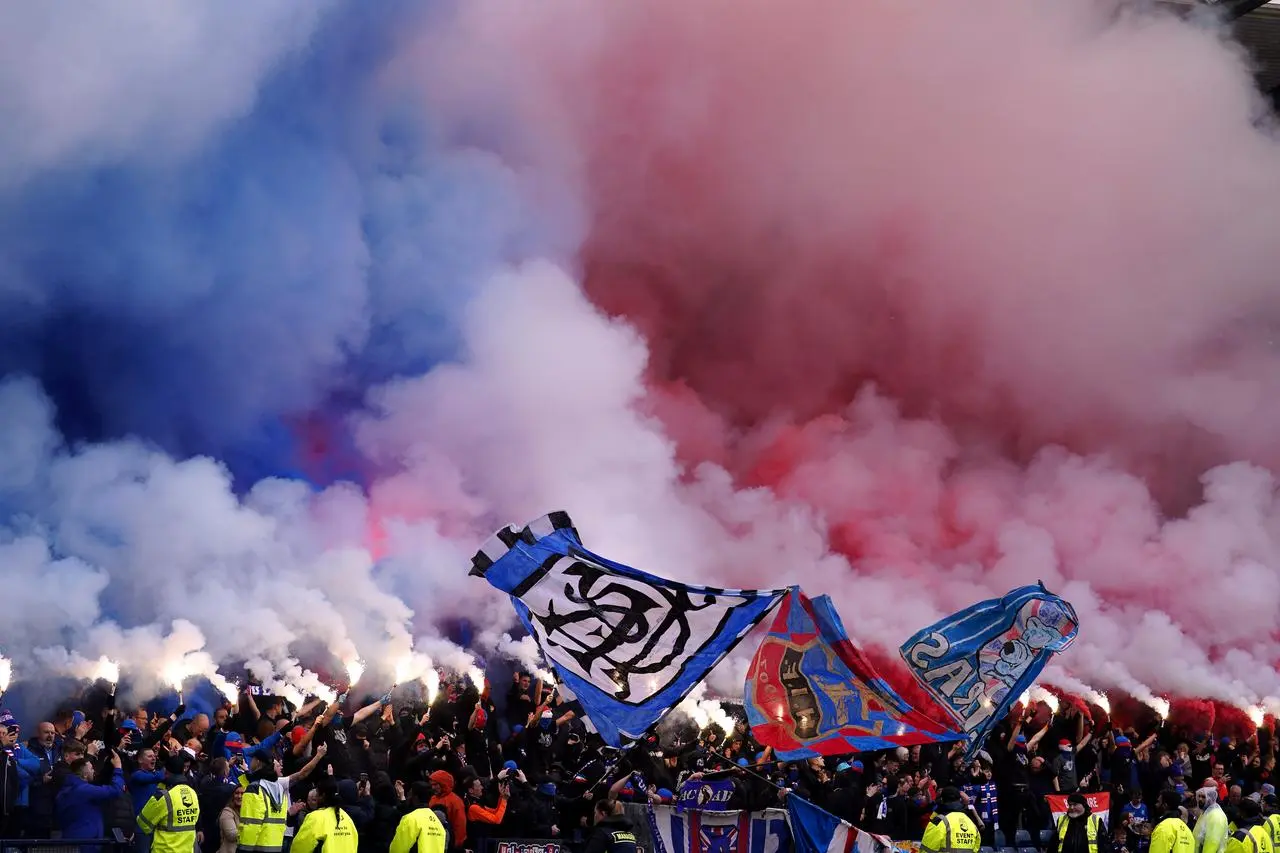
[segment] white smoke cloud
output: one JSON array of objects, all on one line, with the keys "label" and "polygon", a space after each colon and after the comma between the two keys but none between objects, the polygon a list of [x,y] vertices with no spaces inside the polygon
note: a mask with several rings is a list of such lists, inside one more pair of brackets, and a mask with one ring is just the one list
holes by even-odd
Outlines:
[{"label": "white smoke cloud", "polygon": [[242,7],[206,0],[176,4],[146,0],[107,2],[78,3],[73,14],[54,3],[6,3],[0,11],[0,89],[6,93],[0,108],[6,120],[0,128],[0,188],[49,167],[101,164],[141,156],[152,158],[185,152],[225,123],[241,116],[252,106],[262,79],[282,57],[303,47],[336,0],[300,4],[286,0],[265,0]]}]

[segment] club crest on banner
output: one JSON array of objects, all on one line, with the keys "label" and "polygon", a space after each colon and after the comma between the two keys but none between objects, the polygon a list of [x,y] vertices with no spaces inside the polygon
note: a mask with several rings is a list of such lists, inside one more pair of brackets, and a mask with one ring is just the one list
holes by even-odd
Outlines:
[{"label": "club crest on banner", "polygon": [[624,738],[639,738],[672,707],[680,702],[774,607],[787,590],[738,590],[695,586],[671,581],[609,560],[585,549],[567,513],[556,511],[521,528],[509,526],[497,532],[474,556],[472,572],[510,595],[515,610],[555,673],[564,693],[572,694],[607,745],[619,747]]},{"label": "club crest on banner", "polygon": [[730,593],[697,593],[687,589],[658,586],[639,578],[619,576],[577,551],[540,569],[521,586],[519,597],[527,609],[536,639],[564,669],[593,684],[610,686],[612,699],[634,704],[670,687],[683,673],[689,661],[698,657],[726,629],[730,608],[750,603],[751,598]]},{"label": "club crest on banner", "polygon": [[784,760],[960,739],[960,735],[917,711],[898,696],[848,637],[829,598],[822,596],[811,600],[796,588],[783,602],[768,635],[762,641],[749,668],[744,693],[744,706],[755,737]]}]

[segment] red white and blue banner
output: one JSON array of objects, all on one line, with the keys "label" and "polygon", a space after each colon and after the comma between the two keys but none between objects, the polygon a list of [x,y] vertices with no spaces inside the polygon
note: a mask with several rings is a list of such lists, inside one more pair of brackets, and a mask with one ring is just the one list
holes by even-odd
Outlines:
[{"label": "red white and blue banner", "polygon": [[912,707],[891,688],[861,651],[850,640],[828,596],[810,600],[799,589],[793,589],[781,605],[768,635],[764,638],[750,666],[745,687],[744,705],[754,736],[762,745],[773,747],[778,759],[793,760],[963,739],[963,735]]}]

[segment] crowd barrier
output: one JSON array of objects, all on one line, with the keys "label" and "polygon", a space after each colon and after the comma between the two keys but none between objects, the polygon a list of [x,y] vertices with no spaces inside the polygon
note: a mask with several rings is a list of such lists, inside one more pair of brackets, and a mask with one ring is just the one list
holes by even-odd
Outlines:
[{"label": "crowd barrier", "polygon": [[100,853],[130,853],[133,849],[132,843],[124,839],[106,839],[0,839],[0,853],[82,853],[82,850]]},{"label": "crowd barrier", "polygon": [[535,839],[487,839],[476,853],[568,853],[568,848],[560,842]]}]

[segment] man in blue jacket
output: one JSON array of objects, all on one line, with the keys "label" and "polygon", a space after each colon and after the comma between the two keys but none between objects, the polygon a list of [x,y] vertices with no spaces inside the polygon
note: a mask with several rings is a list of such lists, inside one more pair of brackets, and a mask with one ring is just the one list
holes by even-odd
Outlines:
[{"label": "man in blue jacket", "polygon": [[144,748],[137,753],[137,763],[138,769],[128,776],[128,787],[133,804],[135,820],[147,803],[156,792],[159,784],[165,780],[166,775],[163,769],[157,769],[157,754],[152,748]]},{"label": "man in blue jacket", "polygon": [[26,830],[25,814],[28,810],[31,781],[39,774],[41,768],[40,761],[19,741],[20,727],[13,715],[7,710],[0,710],[0,838],[21,838]]},{"label": "man in blue jacket", "polygon": [[[56,799],[56,810],[57,822],[64,838],[76,840],[100,838],[104,837],[103,807],[124,793],[125,787],[120,755],[112,749],[110,754],[113,770],[111,781],[108,785],[94,785],[91,781],[95,773],[92,760],[86,757],[77,760],[71,765],[70,770]],[[81,853],[97,853],[98,847],[83,847]]]}]

